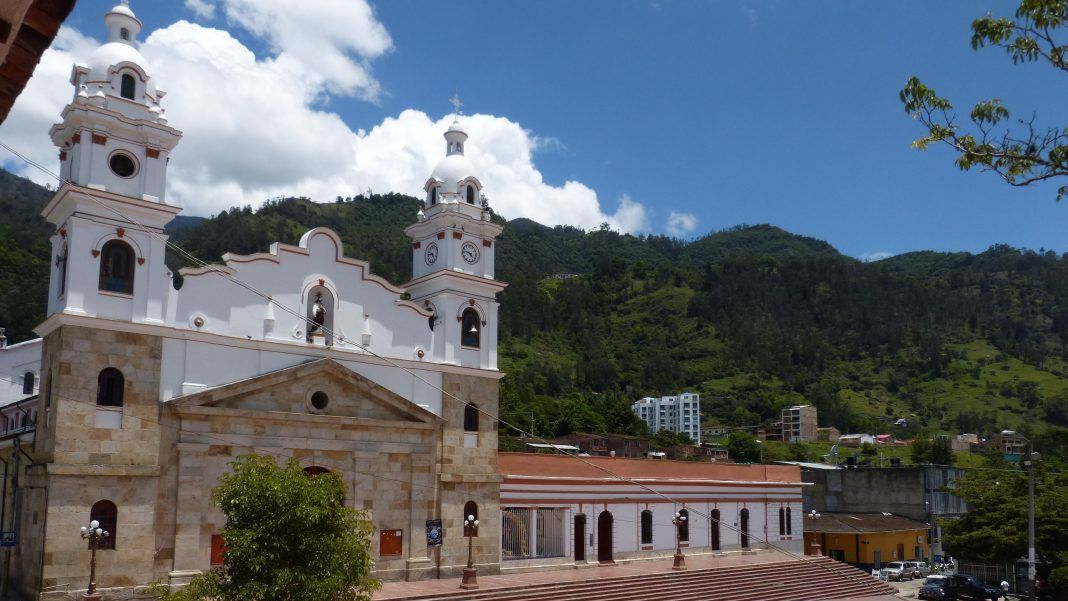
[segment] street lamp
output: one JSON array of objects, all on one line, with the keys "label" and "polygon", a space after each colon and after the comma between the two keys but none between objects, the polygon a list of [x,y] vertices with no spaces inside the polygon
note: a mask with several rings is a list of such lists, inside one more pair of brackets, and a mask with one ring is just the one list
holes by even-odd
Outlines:
[{"label": "street lamp", "polygon": [[90,580],[87,592],[83,599],[85,601],[99,601],[102,597],[96,594],[95,572],[96,566],[96,552],[100,545],[104,541],[110,536],[109,532],[100,528],[100,523],[96,520],[92,520],[88,527],[83,526],[80,530],[81,538],[88,540],[91,552],[90,575]]},{"label": "street lamp", "polygon": [[477,589],[477,571],[473,563],[473,538],[479,522],[474,515],[468,515],[463,524],[466,532],[468,532],[469,545],[467,566],[463,570],[463,576],[460,588],[465,589]]},{"label": "street lamp", "polygon": [[681,549],[681,544],[680,529],[686,520],[686,517],[677,512],[676,512],[672,521],[672,523],[675,527],[676,541],[676,552],[674,556],[673,570],[684,570],[686,569],[684,556]]},{"label": "street lamp", "polygon": [[1036,555],[1035,532],[1035,499],[1034,495],[1035,475],[1035,464],[1042,458],[1038,452],[1032,452],[1023,463],[1028,470],[1029,483],[1028,492],[1028,578],[1030,591],[1029,596],[1030,601],[1036,601]]}]

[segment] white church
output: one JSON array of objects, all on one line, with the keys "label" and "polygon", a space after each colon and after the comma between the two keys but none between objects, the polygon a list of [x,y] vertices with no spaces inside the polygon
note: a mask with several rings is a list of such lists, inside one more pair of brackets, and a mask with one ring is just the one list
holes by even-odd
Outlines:
[{"label": "white church", "polygon": [[[373,275],[367,262],[345,256],[339,235],[326,228],[311,229],[294,245],[276,243],[263,253],[223,256],[223,264],[182,269],[183,285],[177,290],[165,261],[168,223],[182,211],[165,197],[168,160],[183,135],[166,117],[163,91],[136,45],[142,24],[124,0],[105,15],[108,41],[71,70],[72,98],[49,133],[60,154],[62,185],[41,213],[54,227],[46,320],[35,328],[41,338],[0,349],[0,372],[17,380],[2,409],[28,416],[21,422],[0,424],[0,454],[17,475],[4,490],[5,530],[18,532],[8,571],[11,589],[31,599],[60,599],[86,589],[89,578],[88,552],[78,529],[95,519],[112,534],[98,555],[97,584],[112,598],[123,598],[153,580],[178,584],[222,562],[224,514],[210,504],[210,492],[235,458],[253,452],[298,461],[308,473],[336,472],[346,484],[346,505],[368,511],[374,527],[375,576],[386,581],[458,576],[467,561],[469,536],[479,573],[671,553],[676,544],[669,517],[679,510],[694,516],[684,547],[717,552],[765,547],[767,539],[800,553],[800,480],[797,468],[725,465],[698,469],[671,463],[599,461],[606,473],[622,470],[641,487],[555,457],[498,455],[498,295],[506,285],[494,278],[494,255],[501,226],[492,222],[481,184],[464,153],[468,137],[458,120],[445,131],[445,154],[425,183],[425,203],[405,232],[411,240],[413,279],[400,287]],[[427,547],[427,521],[441,519],[445,534],[441,548]],[[467,515],[483,516],[476,528],[463,527]],[[670,502],[650,487],[675,495],[682,504]]]}]

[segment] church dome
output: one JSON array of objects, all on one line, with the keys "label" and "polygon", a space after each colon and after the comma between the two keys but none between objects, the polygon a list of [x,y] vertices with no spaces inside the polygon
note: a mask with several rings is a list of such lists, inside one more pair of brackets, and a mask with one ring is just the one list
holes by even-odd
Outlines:
[{"label": "church dome", "polygon": [[437,181],[438,194],[457,194],[461,192],[459,182],[467,180],[473,180],[477,183],[473,167],[464,154],[464,145],[468,137],[466,133],[458,121],[455,119],[444,134],[447,144],[447,154],[435,167],[431,176],[431,181]]},{"label": "church dome", "polygon": [[145,83],[145,93],[152,98],[156,98],[156,85],[151,75],[151,66],[141,53],[135,47],[119,42],[109,42],[97,48],[86,60],[86,65],[89,69],[88,77],[86,82],[103,82],[110,81],[113,68],[121,64],[126,64],[134,66],[148,77]]},{"label": "church dome", "polygon": [[432,178],[439,182],[440,192],[445,193],[458,193],[458,182],[474,176],[474,171],[468,159],[463,154],[453,154],[447,156],[441,160],[432,172]]}]

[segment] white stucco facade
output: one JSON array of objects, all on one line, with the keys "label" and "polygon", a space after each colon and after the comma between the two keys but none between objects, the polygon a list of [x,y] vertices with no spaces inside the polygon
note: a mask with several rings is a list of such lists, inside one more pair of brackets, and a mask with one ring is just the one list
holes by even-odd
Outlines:
[{"label": "white stucco facade", "polygon": [[40,387],[40,366],[42,343],[41,339],[35,339],[10,345],[5,342],[0,343],[0,406],[5,406],[9,404],[37,394]]}]

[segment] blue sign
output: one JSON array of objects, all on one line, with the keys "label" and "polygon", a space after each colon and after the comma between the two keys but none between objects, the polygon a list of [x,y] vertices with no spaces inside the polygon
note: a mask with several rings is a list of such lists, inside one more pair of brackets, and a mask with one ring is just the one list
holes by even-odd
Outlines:
[{"label": "blue sign", "polygon": [[0,548],[8,548],[15,547],[17,543],[17,531],[0,531]]}]

